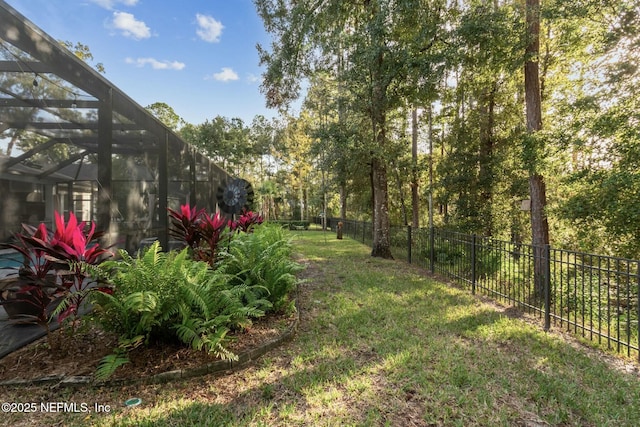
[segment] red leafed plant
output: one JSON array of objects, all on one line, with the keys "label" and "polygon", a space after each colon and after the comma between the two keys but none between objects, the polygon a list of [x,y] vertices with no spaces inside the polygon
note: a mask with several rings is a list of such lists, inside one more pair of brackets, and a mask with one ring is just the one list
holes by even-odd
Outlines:
[{"label": "red leafed plant", "polygon": [[212,215],[207,214],[206,209],[197,209],[197,206],[182,205],[179,212],[175,210],[167,209],[171,218],[173,228],[170,231],[172,236],[185,244],[192,249],[192,255],[195,260],[204,261],[213,266],[216,260],[218,246],[224,235],[224,231],[226,227],[226,221],[218,212]]},{"label": "red leafed plant", "polygon": [[259,214],[245,210],[241,216],[235,221],[227,220],[218,212],[209,215],[204,209],[199,209],[195,206],[181,205],[180,211],[168,209],[172,224],[171,235],[191,248],[193,259],[204,261],[213,267],[217,260],[218,250],[221,241],[226,238],[231,238],[232,234],[224,231],[228,227],[231,232],[251,232],[255,226],[262,223],[263,219]]},{"label": "red leafed plant", "polygon": [[191,207],[185,204],[180,206],[180,211],[178,211],[168,208],[168,211],[171,218],[173,228],[170,230],[170,234],[178,240],[183,242],[189,247],[195,250],[199,247],[202,239],[202,234],[200,224],[201,218],[205,213],[205,209],[199,209],[195,206]]},{"label": "red leafed plant", "polygon": [[96,231],[96,223],[79,222],[72,211],[69,215],[69,219],[66,225],[63,216],[55,212],[56,229],[49,248],[49,255],[61,263],[66,263],[68,271],[59,270],[63,285],[67,289],[68,293],[58,318],[60,322],[72,314],[77,318],[79,308],[90,291],[110,292],[110,287],[93,285],[99,285],[97,278],[91,276],[92,271],[89,266],[95,266],[113,254],[107,249],[99,245],[98,240],[104,235],[104,231]]},{"label": "red leafed plant", "polygon": [[[72,314],[77,319],[79,308],[90,291],[109,292],[109,288],[99,286],[98,279],[92,276],[91,266],[95,266],[113,254],[107,249],[99,245],[98,240],[105,233],[96,231],[95,223],[78,222],[74,213],[69,213],[69,220],[65,223],[64,217],[55,211],[55,231],[48,230],[44,223],[36,227],[23,223],[24,232],[15,234],[15,243],[5,245],[16,250],[23,255],[23,264],[19,271],[15,299],[28,301],[37,308],[37,314],[31,316],[33,322],[48,325],[53,304],[59,304],[55,310],[60,323]],[[10,304],[5,300],[3,304]],[[23,320],[30,320],[28,316]]]},{"label": "red leafed plant", "polygon": [[49,274],[58,267],[54,259],[48,256],[46,251],[42,246],[50,242],[52,235],[47,229],[45,224],[41,224],[37,227],[23,224],[24,233],[15,233],[16,243],[2,245],[19,251],[23,258],[23,263],[18,272],[18,276],[8,287],[3,290],[0,303],[4,305],[12,320],[18,323],[37,323],[46,326],[48,332],[49,317],[52,303],[60,299],[64,294],[66,290],[55,275]]},{"label": "red leafed plant", "polygon": [[206,242],[206,247],[202,258],[213,266],[217,258],[217,252],[219,243],[223,238],[226,225],[226,219],[217,212],[213,215],[211,215],[204,213],[200,225],[203,241]]},{"label": "red leafed plant", "polygon": [[240,217],[236,221],[230,222],[230,228],[235,231],[242,232],[250,233],[256,225],[262,224],[264,220],[263,220],[262,216],[255,212],[249,211],[244,210]]}]

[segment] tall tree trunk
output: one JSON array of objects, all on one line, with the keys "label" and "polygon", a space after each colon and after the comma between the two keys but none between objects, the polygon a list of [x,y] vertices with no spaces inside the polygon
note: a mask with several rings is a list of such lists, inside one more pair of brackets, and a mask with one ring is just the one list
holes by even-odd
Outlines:
[{"label": "tall tree trunk", "polygon": [[371,160],[371,175],[373,206],[372,216],[373,222],[373,239],[371,256],[392,259],[390,247],[390,232],[387,167],[388,161],[386,157],[387,145],[387,114],[389,107],[388,89],[393,78],[389,69],[390,63],[384,58],[388,48],[388,42],[386,35],[385,8],[389,6],[384,2],[365,0],[364,7],[368,20],[366,27],[371,60],[368,64],[369,91],[367,112],[371,121],[373,145]]},{"label": "tall tree trunk", "polygon": [[309,209],[308,194],[307,187],[303,188],[303,215],[302,220],[308,220],[309,218]]},{"label": "tall tree trunk", "polygon": [[[526,122],[530,139],[535,141],[535,133],[542,129],[541,100],[538,57],[539,53],[540,9],[540,0],[526,0],[526,19],[529,42],[525,51],[526,58],[524,74],[525,84]],[[549,231],[546,213],[546,190],[543,176],[538,171],[537,159],[535,153],[538,149],[533,142],[534,147],[525,147],[533,152],[528,156],[531,164],[527,165],[529,172],[529,181],[531,204],[531,217],[532,243],[534,247],[534,270],[535,292],[538,298],[543,297],[546,272],[543,256],[543,247],[549,243]]]},{"label": "tall tree trunk", "polygon": [[492,236],[493,226],[493,219],[492,210],[493,196],[494,174],[493,166],[494,138],[493,139],[495,116],[494,118],[495,102],[495,95],[497,88],[497,82],[492,82],[490,88],[484,90],[481,97],[480,106],[480,112],[482,117],[486,118],[485,122],[481,122],[480,129],[479,170],[479,183],[480,193],[479,208],[480,222],[483,234],[487,236]]},{"label": "tall tree trunk", "polygon": [[397,185],[400,199],[402,216],[403,220],[403,225],[408,225],[408,214],[405,201],[405,197],[399,170],[396,166],[392,164],[395,172]]},{"label": "tall tree trunk", "polygon": [[[434,203],[433,199],[434,177],[434,164],[433,141],[433,114],[431,101],[427,107],[428,130],[427,130],[429,158],[429,181],[428,204],[428,226],[430,230],[434,227]],[[444,133],[444,126],[443,128],[443,135]],[[440,212],[442,209],[440,205]],[[444,146],[443,142],[441,145]]]},{"label": "tall tree trunk", "polygon": [[304,191],[301,184],[299,191],[299,208],[300,220],[304,220]]},{"label": "tall tree trunk", "polygon": [[393,259],[390,249],[390,225],[388,207],[388,183],[386,166],[382,160],[378,158],[374,158],[372,162],[372,176],[374,195],[373,194],[374,205],[373,243],[371,255],[375,257],[380,257],[389,259]]},{"label": "tall tree trunk", "polygon": [[388,182],[386,160],[381,157],[386,145],[386,115],[384,111],[381,107],[384,103],[384,95],[383,94],[386,90],[380,87],[374,87],[373,90],[375,94],[373,98],[375,108],[372,114],[372,118],[375,142],[377,149],[372,158],[372,168],[371,173],[373,196],[373,242],[371,255],[375,257],[380,257],[389,259],[393,259],[390,248],[390,227],[388,201]]},{"label": "tall tree trunk", "polygon": [[415,107],[412,111],[412,172],[411,189],[412,211],[412,228],[419,229],[419,198],[418,163],[418,155],[417,151],[418,133],[418,123],[417,110]]},{"label": "tall tree trunk", "polygon": [[346,183],[344,182],[340,182],[339,186],[340,202],[340,217],[343,221],[346,220],[347,214],[347,194]]},{"label": "tall tree trunk", "polygon": [[375,195],[376,189],[374,179],[374,164],[373,153],[370,162],[370,169],[369,173],[371,194],[371,206],[372,224],[375,224],[376,220],[376,208]]}]

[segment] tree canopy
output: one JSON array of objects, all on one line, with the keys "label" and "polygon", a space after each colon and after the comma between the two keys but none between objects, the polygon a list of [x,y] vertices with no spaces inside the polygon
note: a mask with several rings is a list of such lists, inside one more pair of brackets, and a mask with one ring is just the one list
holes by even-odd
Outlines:
[{"label": "tree canopy", "polygon": [[[251,123],[218,115],[200,124],[183,123],[168,105],[158,102],[148,107],[152,113],[227,170],[254,183],[259,209],[272,218],[286,217],[307,218],[325,213],[331,216],[371,220],[374,225],[373,256],[390,257],[390,224],[408,223],[409,203],[421,221],[432,217],[434,225],[521,242],[549,243],[571,249],[596,251],[631,257],[640,257],[640,216],[637,201],[640,190],[640,111],[635,89],[640,82],[637,53],[640,43],[640,7],[631,0],[580,0],[570,3],[558,0],[383,0],[338,1],[253,0],[273,43],[257,47],[264,70],[262,88],[267,106],[280,109],[280,117],[271,120],[258,115]],[[548,227],[548,238],[535,238],[535,223]],[[299,112],[289,108],[302,97]]]},{"label": "tree canopy", "polygon": [[[405,195],[412,186],[427,182],[432,169],[432,185],[423,185],[419,203],[425,204],[427,194],[433,195],[435,224],[521,241],[535,240],[529,219],[538,216],[549,223],[549,242],[567,247],[598,250],[628,256],[640,255],[637,197],[639,193],[638,162],[639,135],[638,102],[632,89],[638,85],[639,6],[633,1],[485,0],[432,1],[414,0],[313,1],[309,2],[257,0],[253,1],[272,39],[272,45],[257,47],[265,70],[262,87],[268,106],[284,109],[294,100],[304,96],[303,112],[311,138],[309,162],[318,173],[311,173],[310,193],[330,192],[326,207],[341,217],[368,217],[374,221],[374,255],[388,256],[388,224],[401,221]],[[415,107],[421,112],[416,180],[410,179],[410,114]],[[534,213],[521,210],[533,196]],[[543,189],[543,204],[535,201]]]}]

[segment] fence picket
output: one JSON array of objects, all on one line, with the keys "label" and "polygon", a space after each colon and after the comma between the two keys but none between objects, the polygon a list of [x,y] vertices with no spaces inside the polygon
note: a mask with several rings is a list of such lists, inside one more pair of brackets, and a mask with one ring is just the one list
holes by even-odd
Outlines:
[{"label": "fence picket", "polygon": [[[497,300],[537,315],[544,319],[544,329],[548,330],[553,325],[563,326],[577,334],[580,330],[582,336],[614,348],[620,353],[635,353],[640,361],[640,261],[552,248],[548,244],[541,250],[525,244],[432,228],[421,228],[404,227],[392,227],[391,234],[392,253],[395,257],[428,269],[460,284],[470,286],[472,293],[480,292]],[[363,243],[370,244],[371,240],[366,238],[369,222],[344,220],[345,234],[355,239],[361,237]],[[533,264],[536,253],[541,255],[544,264],[544,294],[542,298],[536,293]],[[327,219],[329,224],[335,223],[334,219]]]}]

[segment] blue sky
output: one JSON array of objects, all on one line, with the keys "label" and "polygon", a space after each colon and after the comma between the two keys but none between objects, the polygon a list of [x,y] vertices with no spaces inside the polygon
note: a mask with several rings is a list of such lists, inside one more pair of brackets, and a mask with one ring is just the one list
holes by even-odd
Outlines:
[{"label": "blue sky", "polygon": [[259,89],[262,71],[255,46],[259,43],[268,47],[270,40],[251,0],[6,0],[10,5],[55,39],[83,43],[89,47],[96,62],[102,63],[106,69],[105,77],[144,107],[155,102],[164,102],[173,108],[177,114],[190,123],[199,124],[218,115],[242,118],[248,126],[255,115],[261,114],[269,118],[275,115],[275,111],[266,109],[264,99]]}]

